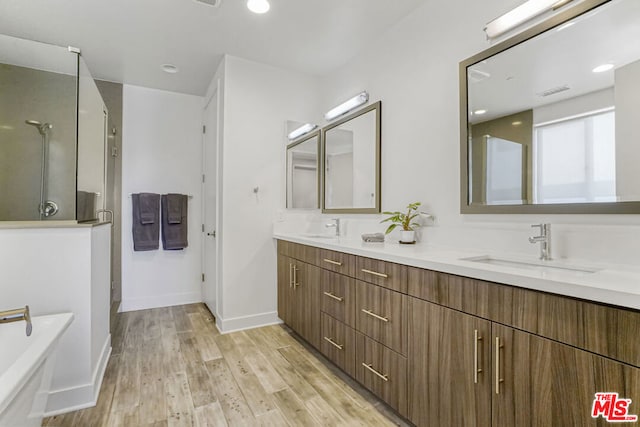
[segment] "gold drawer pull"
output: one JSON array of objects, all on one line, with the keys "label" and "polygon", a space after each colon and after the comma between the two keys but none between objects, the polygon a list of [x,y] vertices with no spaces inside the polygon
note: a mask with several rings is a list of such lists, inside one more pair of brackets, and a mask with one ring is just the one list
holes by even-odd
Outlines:
[{"label": "gold drawer pull", "polygon": [[325,340],[335,347],[339,349],[339,350],[343,350],[343,345],[338,344],[330,338],[326,337],[324,337],[324,341]]},{"label": "gold drawer pull", "polygon": [[324,262],[332,264],[338,266],[342,266],[342,263],[340,262],[335,261],[328,259],[324,258],[326,259],[323,259]]},{"label": "gold drawer pull", "polygon": [[361,309],[361,311],[368,315],[373,317],[379,320],[381,320],[385,322],[389,322],[389,319],[385,317],[383,317],[374,313],[369,310],[363,309]]},{"label": "gold drawer pull", "polygon": [[380,277],[384,278],[388,278],[388,275],[381,273],[365,269],[361,269],[362,272]]},{"label": "gold drawer pull", "polygon": [[363,362],[362,361],[362,366],[363,366],[371,372],[373,373],[380,378],[388,382],[389,380],[387,375],[384,375],[380,373],[376,370],[372,368],[372,364],[367,364]]},{"label": "gold drawer pull", "polygon": [[496,336],[495,349],[495,386],[495,390],[496,394],[500,394],[500,384],[505,381],[501,378],[500,371],[500,349],[504,347],[504,346],[500,344],[500,338]]},{"label": "gold drawer pull", "polygon": [[339,297],[333,294],[334,293],[327,292],[323,292],[324,294],[325,295],[340,302],[341,302],[345,299],[343,297]]},{"label": "gold drawer pull", "polygon": [[474,331],[474,383],[477,384],[478,382],[478,374],[483,372],[483,371],[480,367],[479,369],[478,352],[478,343],[483,339],[479,334],[478,330],[476,328]]}]

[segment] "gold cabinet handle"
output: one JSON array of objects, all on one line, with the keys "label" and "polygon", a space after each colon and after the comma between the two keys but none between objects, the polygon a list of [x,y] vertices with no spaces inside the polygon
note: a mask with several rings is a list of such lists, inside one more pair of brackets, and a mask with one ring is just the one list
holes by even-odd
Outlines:
[{"label": "gold cabinet handle", "polygon": [[361,311],[368,315],[377,319],[385,322],[389,322],[389,319],[385,317],[378,315],[369,310],[365,309],[361,309]]},{"label": "gold cabinet handle", "polygon": [[291,263],[289,263],[289,283],[290,289],[293,285],[293,272],[292,274],[293,264]]},{"label": "gold cabinet handle", "polygon": [[504,380],[500,376],[500,349],[504,347],[500,343],[500,338],[496,336],[495,349],[495,358],[496,362],[495,371],[495,390],[496,394],[500,394],[500,385]]},{"label": "gold cabinet handle", "polygon": [[373,271],[365,269],[361,269],[362,272],[380,277],[384,278],[388,278],[388,275],[386,274]]},{"label": "gold cabinet handle", "polygon": [[479,368],[478,351],[478,344],[483,338],[479,336],[478,329],[474,330],[474,383],[477,384],[478,382],[478,374],[483,372],[481,368]]},{"label": "gold cabinet handle", "polygon": [[293,287],[295,288],[300,285],[297,281],[297,273],[298,269],[297,266],[294,265],[293,268]]},{"label": "gold cabinet handle", "polygon": [[367,364],[363,362],[362,361],[362,366],[364,367],[377,376],[385,381],[389,382],[389,379],[387,375],[384,375],[380,373],[376,370],[372,368],[372,364]]},{"label": "gold cabinet handle", "polygon": [[330,292],[323,292],[324,294],[325,295],[331,298],[340,302],[341,302],[345,299],[343,297],[339,297]]},{"label": "gold cabinet handle", "polygon": [[324,258],[326,259],[323,259],[324,262],[338,266],[342,266],[342,263],[340,262],[335,261],[328,259]]},{"label": "gold cabinet handle", "polygon": [[324,341],[325,340],[335,347],[339,349],[339,350],[343,350],[343,347],[345,346],[336,343],[335,341],[330,338],[326,337],[324,337]]}]

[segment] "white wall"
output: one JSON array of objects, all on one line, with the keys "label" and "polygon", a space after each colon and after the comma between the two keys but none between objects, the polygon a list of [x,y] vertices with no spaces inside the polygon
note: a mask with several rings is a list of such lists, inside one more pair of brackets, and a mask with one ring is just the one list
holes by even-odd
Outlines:
[{"label": "white wall", "polygon": [[[218,327],[224,331],[250,327],[277,321],[276,262],[276,247],[272,238],[273,222],[277,213],[285,204],[285,124],[287,120],[306,122],[318,122],[317,83],[315,78],[227,55],[225,60],[224,81],[224,123],[222,137],[222,226],[219,236],[222,251],[220,311],[218,315]],[[260,187],[257,196],[253,191],[254,187]]]},{"label": "white wall", "polygon": [[[181,304],[201,301],[201,152],[202,130],[202,97],[194,96],[128,85],[124,85],[123,91],[122,200],[122,310],[126,311]],[[181,251],[163,251],[161,242],[159,251],[133,252],[132,231],[132,203],[130,194],[141,192],[193,194],[189,202],[188,223],[188,247]]]},{"label": "white wall", "polygon": [[638,111],[640,111],[640,84],[640,60],[615,70],[616,131],[616,184],[617,195],[624,200],[639,200],[640,194],[638,187],[640,180],[640,143],[640,128],[638,124]]},{"label": "white wall", "polygon": [[[547,222],[553,223],[555,257],[569,257],[589,260],[636,263],[640,242],[640,215],[461,215],[459,204],[459,62],[489,47],[482,29],[487,22],[516,6],[520,1],[492,0],[477,2],[458,1],[426,4],[371,42],[369,46],[340,69],[323,80],[323,112],[364,89],[369,90],[371,102],[382,99],[382,210],[399,210],[412,201],[422,201],[424,209],[437,215],[437,225],[423,230],[423,239],[438,244],[518,252],[534,256],[539,252],[537,246],[527,243],[526,238],[533,233],[528,224]],[[367,227],[352,225],[351,230],[374,231],[383,230],[376,217],[361,220]]]},{"label": "white wall", "polygon": [[74,313],[75,319],[61,338],[47,408],[49,414],[65,412],[95,405],[102,378],[110,352],[109,313],[110,224],[99,226],[74,226],[55,228],[0,229],[0,309],[18,308],[28,305],[33,316],[67,312]]}]

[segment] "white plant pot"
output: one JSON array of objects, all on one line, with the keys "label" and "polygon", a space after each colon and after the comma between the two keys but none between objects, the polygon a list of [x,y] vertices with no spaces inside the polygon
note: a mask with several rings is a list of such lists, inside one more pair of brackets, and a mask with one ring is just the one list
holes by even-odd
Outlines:
[{"label": "white plant pot", "polygon": [[408,231],[402,230],[401,232],[401,236],[400,241],[406,243],[411,243],[415,241],[415,231],[413,230]]}]

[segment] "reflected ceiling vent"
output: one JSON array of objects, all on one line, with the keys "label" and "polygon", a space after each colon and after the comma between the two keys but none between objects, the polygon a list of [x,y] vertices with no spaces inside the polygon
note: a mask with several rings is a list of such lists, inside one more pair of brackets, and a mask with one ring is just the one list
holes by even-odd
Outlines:
[{"label": "reflected ceiling vent", "polygon": [[470,81],[474,83],[477,83],[487,79],[491,76],[488,72],[481,71],[476,69],[470,68],[468,72],[468,76]]},{"label": "reflected ceiling vent", "polygon": [[562,85],[564,86],[560,86],[549,89],[542,92],[537,93],[537,95],[541,97],[545,97],[559,93],[569,90],[571,88],[567,85]]},{"label": "reflected ceiling vent", "polygon": [[195,0],[195,1],[206,4],[210,6],[217,7],[215,8],[219,7],[222,0]]}]

